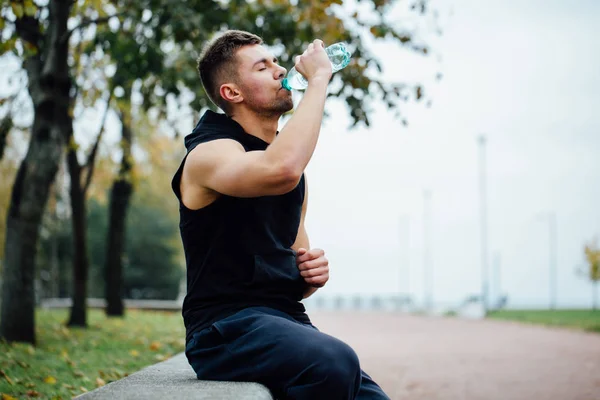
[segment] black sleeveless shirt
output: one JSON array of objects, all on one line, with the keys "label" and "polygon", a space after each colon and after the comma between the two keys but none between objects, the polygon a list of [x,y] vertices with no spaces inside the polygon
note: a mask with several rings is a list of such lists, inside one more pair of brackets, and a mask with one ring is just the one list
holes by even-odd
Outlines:
[{"label": "black sleeveless shirt", "polygon": [[187,276],[187,293],[184,300],[182,312],[188,341],[192,334],[231,314],[250,306],[268,306],[285,312],[300,320],[309,322],[301,302],[306,285],[296,265],[296,254],[291,248],[297,236],[305,190],[304,176],[293,190],[283,195],[241,198],[222,195],[213,203],[198,210],[190,210],[181,202],[180,189],[181,175],[187,154],[201,143],[219,139],[231,139],[240,143],[246,151],[265,150],[269,144],[261,139],[246,133],[238,123],[225,115],[206,111],[191,134],[185,137],[186,155],[172,181],[172,188],[179,200],[180,220],[180,232],[185,253]]}]

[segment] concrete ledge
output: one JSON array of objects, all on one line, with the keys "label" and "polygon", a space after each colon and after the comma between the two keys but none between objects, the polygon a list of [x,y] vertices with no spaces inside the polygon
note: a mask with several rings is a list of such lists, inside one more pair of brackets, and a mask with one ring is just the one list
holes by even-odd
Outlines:
[{"label": "concrete ledge", "polygon": [[171,399],[179,399],[183,400],[194,399],[231,400],[274,400],[267,388],[257,383],[233,382],[201,381],[197,379],[184,354],[182,353],[162,362],[148,367],[129,376],[79,396],[75,399],[88,400],[108,399],[112,400]]},{"label": "concrete ledge", "polygon": [[[179,311],[182,307],[182,300],[154,300],[124,299],[124,305],[126,309],[139,309],[159,311]],[[60,308],[70,308],[72,305],[72,298],[51,298],[49,299],[44,299],[40,301],[40,307],[45,309]],[[105,299],[93,298],[88,298],[86,302],[88,308],[100,308],[102,309],[106,307],[106,303]]]}]

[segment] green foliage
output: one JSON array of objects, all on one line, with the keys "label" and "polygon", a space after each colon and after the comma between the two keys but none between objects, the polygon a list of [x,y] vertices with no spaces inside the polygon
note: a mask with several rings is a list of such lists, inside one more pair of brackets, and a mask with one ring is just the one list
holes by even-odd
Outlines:
[{"label": "green foliage", "polygon": [[[180,250],[175,238],[178,238],[177,221],[162,208],[146,204],[139,195],[134,195],[127,222],[127,236],[125,248],[124,281],[125,298],[176,299],[183,274],[182,267],[178,258]],[[73,253],[71,235],[71,221],[67,218],[58,218],[47,213],[42,230],[38,260],[39,274],[41,285],[40,297],[67,297],[71,296],[72,264]],[[106,250],[106,238],[108,210],[107,205],[92,198],[88,203],[88,246],[90,259],[89,290],[89,297],[104,298],[105,278],[104,273]]]},{"label": "green foliage", "polygon": [[[383,104],[400,116],[400,102],[412,100],[424,101],[424,85],[408,82],[385,82],[381,79],[382,63],[368,48],[368,39],[387,40],[426,56],[429,52],[428,46],[418,41],[420,21],[436,13],[429,8],[428,0],[415,0],[406,7],[410,26],[393,24],[386,19],[386,13],[399,2],[388,0],[370,0],[351,6],[343,1],[302,2],[287,0],[268,0],[244,1],[192,0],[181,2],[166,0],[142,0],[134,2],[127,0],[78,0],[73,3],[69,25],[71,29],[63,39],[70,42],[69,64],[76,89],[73,93],[73,104],[84,108],[93,107],[98,99],[110,91],[129,102],[133,91],[139,93],[141,98],[137,105],[146,110],[154,107],[160,117],[166,117],[166,99],[171,99],[180,107],[187,107],[180,95],[185,87],[194,95],[190,105],[195,112],[205,108],[215,108],[204,94],[196,70],[196,60],[203,44],[217,31],[227,29],[249,30],[262,36],[287,68],[292,67],[293,56],[300,53],[315,38],[321,38],[327,43],[346,41],[354,52],[350,66],[335,75],[330,96],[344,100],[354,124],[370,124],[370,116],[375,106]],[[28,0],[5,0],[0,7],[3,38],[0,54],[11,51],[24,61],[33,56],[43,60],[49,42],[45,36],[54,20],[51,14],[55,0],[47,2]],[[351,7],[366,9],[370,5],[371,13],[352,11]]]},{"label": "green foliage", "polygon": [[[372,12],[370,18],[342,11],[343,1],[308,2],[259,0],[250,2],[233,0],[227,2],[199,0],[172,2],[168,0],[143,0],[133,3],[125,0],[113,3],[118,10],[119,24],[99,25],[94,38],[86,44],[85,51],[92,59],[108,56],[115,72],[110,78],[112,87],[124,89],[123,96],[128,99],[134,83],[139,84],[139,91],[143,99],[141,106],[146,110],[154,107],[164,117],[167,98],[171,98],[181,107],[185,106],[180,97],[183,88],[189,88],[194,96],[190,104],[192,109],[215,108],[203,92],[196,70],[196,61],[202,45],[217,31],[228,29],[248,30],[261,36],[287,68],[291,69],[294,55],[301,54],[308,43],[319,37],[327,43],[343,41],[348,43],[353,52],[353,59],[349,66],[335,75],[333,87],[337,88],[329,94],[345,101],[354,124],[370,124],[369,116],[376,104],[384,104],[400,116],[400,102],[412,100],[421,101],[424,97],[424,88],[420,83],[401,82],[385,82],[379,77],[384,65],[369,50],[364,37],[379,40],[389,40],[425,56],[429,54],[428,46],[417,41],[413,30],[387,22],[385,15],[395,1],[371,0]],[[416,1],[408,11],[416,21],[428,15],[427,1]]]},{"label": "green foliage", "polygon": [[[175,245],[173,238],[178,234],[177,223],[159,208],[146,205],[138,195],[135,193],[127,217],[127,235],[124,258],[124,298],[175,299],[178,294],[180,282],[182,278],[182,268],[177,259],[179,249]],[[104,265],[106,249],[106,238],[108,207],[92,199],[89,203],[89,216],[88,223],[90,258],[90,295],[94,297],[104,297]]]},{"label": "green foliage", "polygon": [[600,249],[595,242],[590,244],[586,245],[584,250],[586,259],[588,266],[586,274],[590,281],[595,282],[600,282]]},{"label": "green foliage", "polygon": [[127,231],[127,243],[124,281],[126,298],[174,299],[177,297],[181,280],[183,276],[183,268],[178,262],[178,254],[179,248],[174,246],[173,238],[179,235],[177,222],[172,219],[162,210],[145,205],[139,196],[134,195],[133,203],[128,214]]},{"label": "green foliage", "polygon": [[590,331],[600,333],[600,311],[590,310],[503,310],[501,311],[493,311],[488,314],[489,318],[522,322],[549,326],[570,328]]},{"label": "green foliage", "polygon": [[71,219],[65,218],[61,218],[55,214],[55,210],[50,206],[44,216],[39,240],[37,258],[37,274],[40,284],[39,298],[45,298],[56,297],[63,298],[70,297],[72,286],[72,261],[74,252],[73,247]]},{"label": "green foliage", "polygon": [[108,224],[108,209],[107,204],[98,201],[93,198],[87,201],[88,207],[88,217],[87,221],[88,239],[88,248],[90,264],[89,277],[88,295],[93,298],[104,298],[105,294],[105,275],[106,243]]},{"label": "green foliage", "polygon": [[126,319],[108,319],[103,312],[94,309],[90,313],[90,329],[70,329],[64,326],[64,321],[67,317],[66,310],[38,310],[36,319],[37,331],[39,345],[35,347],[23,344],[0,342],[0,398],[2,393],[17,398],[56,398],[69,399],[84,392],[119,379],[144,367],[166,359],[175,354],[183,351],[185,330],[179,313],[128,311]]}]

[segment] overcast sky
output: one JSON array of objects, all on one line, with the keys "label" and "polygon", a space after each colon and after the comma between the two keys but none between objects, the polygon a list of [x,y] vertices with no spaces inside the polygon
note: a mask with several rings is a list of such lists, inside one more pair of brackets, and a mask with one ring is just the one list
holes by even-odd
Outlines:
[{"label": "overcast sky", "polygon": [[[442,11],[444,34],[433,43],[443,62],[415,57],[387,43],[376,46],[390,79],[428,79],[433,108],[409,106],[405,109],[410,125],[404,129],[385,109],[377,113],[372,128],[347,132],[348,119],[342,107],[334,102],[328,104],[334,116],[325,123],[317,150],[307,170],[310,194],[307,226],[312,246],[324,248],[331,262],[331,279],[320,295],[411,292],[417,301],[422,300],[424,255],[423,189],[431,190],[430,254],[434,271],[434,302],[455,303],[480,290],[481,270],[477,135],[486,134],[489,236],[489,265],[492,270],[494,254],[499,254],[501,270],[500,286],[513,306],[548,305],[549,226],[547,212],[555,212],[557,221],[558,306],[588,306],[591,301],[591,284],[574,274],[577,267],[583,265],[583,244],[600,234],[600,58],[597,38],[600,33],[600,2],[591,0],[563,1],[505,1],[456,0],[433,2]],[[409,220],[410,238],[407,246],[406,224],[400,223],[402,214]],[[445,78],[437,84],[431,78],[440,69]]]}]

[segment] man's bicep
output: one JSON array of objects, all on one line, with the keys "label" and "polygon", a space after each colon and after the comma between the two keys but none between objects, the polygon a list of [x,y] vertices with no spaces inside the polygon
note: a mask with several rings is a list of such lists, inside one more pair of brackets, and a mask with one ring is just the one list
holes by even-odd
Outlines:
[{"label": "man's bicep", "polygon": [[222,194],[237,197],[254,197],[287,193],[293,186],[293,178],[286,173],[285,168],[273,162],[269,161],[265,155],[265,151],[246,151],[238,142],[228,139],[220,139],[198,145],[188,156],[188,171],[191,181],[201,186]]}]

